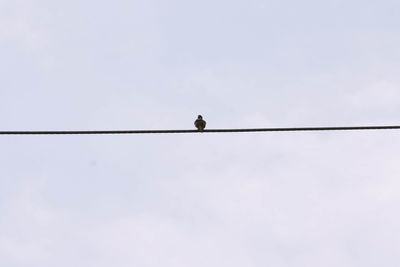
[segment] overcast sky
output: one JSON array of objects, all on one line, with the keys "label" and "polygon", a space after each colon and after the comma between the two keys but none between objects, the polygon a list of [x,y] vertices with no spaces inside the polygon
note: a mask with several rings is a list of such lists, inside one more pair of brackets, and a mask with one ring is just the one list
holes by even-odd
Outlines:
[{"label": "overcast sky", "polygon": [[[255,133],[111,136],[0,136],[0,267],[104,267],[108,266],[235,267],[338,267],[400,266],[400,137],[400,131],[356,132]],[[91,0],[0,0],[0,130],[100,130],[123,129],[191,129],[198,114],[202,114],[209,128],[380,125],[400,123],[400,2],[396,0],[302,0],[217,0],[187,1],[179,0],[115,1]]]}]

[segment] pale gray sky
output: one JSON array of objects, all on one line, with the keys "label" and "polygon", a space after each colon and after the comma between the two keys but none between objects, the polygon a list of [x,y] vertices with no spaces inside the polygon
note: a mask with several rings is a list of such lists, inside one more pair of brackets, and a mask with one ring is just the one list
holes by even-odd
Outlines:
[{"label": "pale gray sky", "polygon": [[[400,266],[400,214],[400,140],[398,131],[373,132],[267,133],[130,136],[0,136],[0,266],[20,267],[187,266],[313,267]],[[0,0],[0,130],[191,129],[197,114],[203,114],[209,128],[218,128],[400,124],[400,2],[392,0],[278,1],[248,0],[242,1],[155,1],[100,1]]]}]

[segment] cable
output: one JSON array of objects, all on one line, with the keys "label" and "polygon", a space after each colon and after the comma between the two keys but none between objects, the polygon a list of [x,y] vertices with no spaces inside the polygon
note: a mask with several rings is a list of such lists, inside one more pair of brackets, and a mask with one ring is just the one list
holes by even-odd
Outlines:
[{"label": "cable", "polygon": [[264,128],[242,129],[206,129],[201,132],[197,130],[115,130],[93,131],[0,131],[0,135],[96,135],[119,134],[162,134],[185,133],[223,133],[246,132],[286,132],[309,131],[344,131],[367,130],[387,130],[400,129],[400,126],[351,126],[349,127],[306,127],[284,128]]}]

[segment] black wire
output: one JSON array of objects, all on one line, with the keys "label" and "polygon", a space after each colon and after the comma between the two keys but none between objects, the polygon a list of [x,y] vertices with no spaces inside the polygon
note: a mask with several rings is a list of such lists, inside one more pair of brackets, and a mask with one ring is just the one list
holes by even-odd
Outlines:
[{"label": "black wire", "polygon": [[197,130],[121,130],[87,131],[0,131],[0,135],[94,135],[117,134],[161,134],[184,133],[223,133],[246,132],[285,132],[308,131],[344,131],[367,130],[381,130],[400,129],[400,126],[351,126],[349,127],[305,127],[283,128],[264,128],[242,129],[206,129],[201,132]]}]

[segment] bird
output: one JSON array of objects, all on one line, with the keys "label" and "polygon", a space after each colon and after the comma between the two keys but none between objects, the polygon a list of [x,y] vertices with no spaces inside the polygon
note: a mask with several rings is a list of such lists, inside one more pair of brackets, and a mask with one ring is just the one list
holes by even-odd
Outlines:
[{"label": "bird", "polygon": [[206,126],[206,121],[204,121],[202,116],[200,115],[198,115],[198,117],[196,121],[194,123],[195,127],[199,130],[198,131],[202,132]]}]

